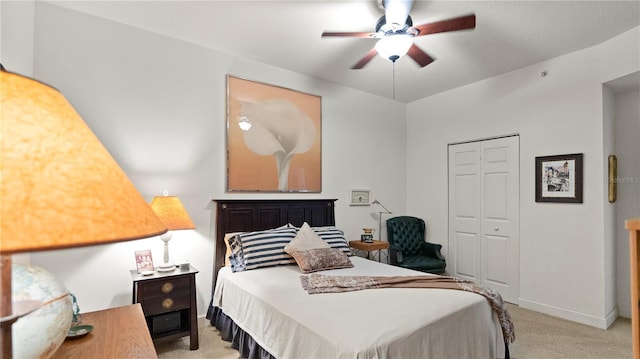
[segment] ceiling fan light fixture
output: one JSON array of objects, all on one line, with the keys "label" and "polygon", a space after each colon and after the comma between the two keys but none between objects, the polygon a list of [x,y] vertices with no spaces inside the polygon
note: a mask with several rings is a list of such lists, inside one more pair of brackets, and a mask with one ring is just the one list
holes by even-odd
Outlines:
[{"label": "ceiling fan light fixture", "polygon": [[403,34],[396,34],[383,37],[376,43],[375,48],[378,53],[383,57],[393,62],[405,55],[413,44],[413,37],[409,35]]}]

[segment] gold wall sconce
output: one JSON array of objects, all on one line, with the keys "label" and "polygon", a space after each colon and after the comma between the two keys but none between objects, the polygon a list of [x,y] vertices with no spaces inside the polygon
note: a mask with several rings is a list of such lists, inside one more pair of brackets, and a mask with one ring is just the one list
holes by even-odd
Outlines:
[{"label": "gold wall sconce", "polygon": [[608,199],[610,203],[616,202],[617,196],[617,157],[614,155],[609,155],[608,160]]}]

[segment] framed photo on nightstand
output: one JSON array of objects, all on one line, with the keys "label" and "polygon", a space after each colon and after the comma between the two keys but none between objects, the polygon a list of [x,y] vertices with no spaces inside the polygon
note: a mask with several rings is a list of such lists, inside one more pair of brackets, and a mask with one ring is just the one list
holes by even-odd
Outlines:
[{"label": "framed photo on nightstand", "polygon": [[140,273],[150,271],[154,272],[154,266],[153,264],[151,250],[142,250],[138,251],[135,251],[135,256],[137,273]]}]

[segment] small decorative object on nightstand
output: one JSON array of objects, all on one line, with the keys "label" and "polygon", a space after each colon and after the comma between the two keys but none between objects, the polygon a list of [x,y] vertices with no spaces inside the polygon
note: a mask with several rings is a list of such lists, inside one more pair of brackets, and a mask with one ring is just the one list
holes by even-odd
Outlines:
[{"label": "small decorative object on nightstand", "polygon": [[373,241],[373,234],[375,233],[375,229],[369,228],[363,228],[363,234],[361,234],[361,241],[369,243],[372,243]]},{"label": "small decorative object on nightstand", "polygon": [[171,340],[190,335],[190,349],[195,350],[199,348],[197,317],[195,276],[199,271],[191,265],[187,269],[179,269],[172,272],[156,272],[151,275],[145,276],[138,274],[136,269],[130,271],[133,282],[133,303],[141,303],[144,314],[153,341]]},{"label": "small decorative object on nightstand", "polygon": [[349,245],[350,247],[358,250],[367,252],[367,259],[371,259],[369,257],[370,252],[377,250],[378,252],[378,261],[381,262],[382,249],[389,249],[389,243],[387,242],[376,240],[372,240],[371,242],[357,241],[349,241]]}]

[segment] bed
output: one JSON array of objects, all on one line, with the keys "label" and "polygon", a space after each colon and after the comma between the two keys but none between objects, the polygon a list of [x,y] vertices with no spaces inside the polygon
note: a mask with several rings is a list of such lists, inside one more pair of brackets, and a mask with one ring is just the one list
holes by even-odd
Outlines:
[{"label": "bed", "polygon": [[[224,239],[226,233],[265,230],[287,225],[299,227],[306,223],[315,228],[335,225],[334,208],[335,199],[319,200],[216,200],[216,251],[214,269],[214,287],[207,317],[220,332],[224,340],[230,341],[243,357],[256,358],[477,358],[508,358],[508,347],[505,343],[500,322],[495,312],[484,297],[470,292],[446,289],[400,288],[376,289],[337,293],[309,294],[302,287],[300,278],[306,276],[296,264],[274,266],[235,272],[225,262],[226,245]],[[321,274],[334,276],[411,276],[421,273],[352,256],[348,258],[354,267],[325,270]]]}]

